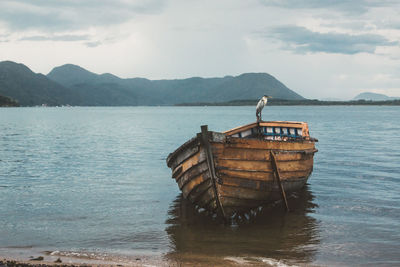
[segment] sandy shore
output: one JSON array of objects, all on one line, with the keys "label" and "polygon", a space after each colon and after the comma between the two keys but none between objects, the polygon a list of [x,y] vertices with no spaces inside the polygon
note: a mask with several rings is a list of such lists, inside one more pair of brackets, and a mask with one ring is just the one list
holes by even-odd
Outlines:
[{"label": "sandy shore", "polygon": [[70,257],[57,257],[55,261],[53,256],[40,256],[26,260],[6,257],[0,257],[0,267],[84,267],[88,266],[107,267],[129,267],[144,266],[148,267],[155,266],[204,266],[253,266],[277,266],[281,267],[292,266],[303,266],[301,265],[289,265],[271,259],[261,258],[226,257],[222,258],[188,253],[184,255],[171,255],[167,257],[157,258],[144,256],[129,260],[120,260],[116,261],[87,259]]},{"label": "sandy shore", "polygon": [[131,266],[179,266],[162,258],[154,257],[142,256],[142,257],[118,259],[99,259],[83,257],[61,256],[43,255],[45,256],[29,257],[28,259],[21,257],[16,257],[0,256],[0,267],[38,267],[51,267],[49,266],[58,267],[62,266],[65,267],[69,267],[100,266],[100,267],[111,266],[119,267],[126,266],[126,267]]},{"label": "sandy shore", "polygon": [[112,266],[116,267],[153,266],[180,266],[171,262],[165,261],[153,260],[139,259],[135,262],[117,262],[103,261],[95,260],[97,261],[89,260],[73,260],[72,262],[68,259],[64,262],[61,258],[54,261],[49,261],[49,259],[43,258],[43,260],[36,260],[32,259],[30,260],[26,260],[7,258],[2,257],[0,261],[0,267],[82,267],[91,266],[108,267]]},{"label": "sandy shore", "polygon": [[175,266],[166,259],[165,259],[160,255],[134,255],[128,256],[100,253],[64,251],[40,251],[32,249],[11,249],[9,250],[0,250],[0,267],[21,266],[19,267],[48,266],[63,266],[67,267],[78,266]]},{"label": "sandy shore", "polygon": [[201,253],[189,252],[179,253],[175,252],[164,254],[132,254],[128,255],[99,252],[79,251],[44,251],[32,248],[2,248],[0,251],[0,267],[32,267],[36,266],[45,267],[58,267],[62,266],[67,267],[99,266],[100,267],[111,266],[115,267],[156,266],[247,266],[301,266],[298,263],[278,260],[269,258],[249,256],[228,256],[206,255]]}]

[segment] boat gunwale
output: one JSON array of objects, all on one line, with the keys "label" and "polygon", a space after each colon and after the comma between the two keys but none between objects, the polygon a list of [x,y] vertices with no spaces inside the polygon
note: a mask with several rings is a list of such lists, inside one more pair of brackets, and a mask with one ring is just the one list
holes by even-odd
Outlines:
[{"label": "boat gunwale", "polygon": [[[306,129],[308,130],[308,125],[306,122],[290,121],[262,121],[258,122],[255,122],[240,126],[231,129],[223,132],[225,135],[230,136],[239,132],[243,131],[257,127],[263,127],[272,126],[276,127],[278,126],[289,127]],[[308,131],[307,131],[307,135],[303,136],[304,137],[309,137]]]},{"label": "boat gunwale", "polygon": [[201,144],[200,143],[197,136],[194,137],[190,139],[180,146],[174,151],[169,154],[166,160],[168,168],[169,167],[171,167],[171,164],[174,159],[179,155],[179,153],[186,149],[186,148],[191,146],[195,144],[197,145]]}]

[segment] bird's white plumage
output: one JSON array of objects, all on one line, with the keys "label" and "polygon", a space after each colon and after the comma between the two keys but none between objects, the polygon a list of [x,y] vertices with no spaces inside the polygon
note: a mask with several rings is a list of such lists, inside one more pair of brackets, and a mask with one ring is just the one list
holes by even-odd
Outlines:
[{"label": "bird's white plumage", "polygon": [[262,109],[266,106],[268,101],[268,97],[267,96],[263,96],[259,101],[256,107],[256,111],[257,121],[261,121],[261,115]]}]

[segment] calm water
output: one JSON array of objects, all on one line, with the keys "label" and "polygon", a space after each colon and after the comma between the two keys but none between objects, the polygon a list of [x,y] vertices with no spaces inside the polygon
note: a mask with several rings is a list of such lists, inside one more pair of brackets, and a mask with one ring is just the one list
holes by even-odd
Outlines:
[{"label": "calm water", "polygon": [[0,108],[0,251],[3,255],[14,249],[54,250],[119,255],[154,255],[184,261],[190,258],[194,262],[209,258],[268,263],[331,265],[400,265],[400,107],[363,107],[343,106],[338,107],[267,107],[264,116],[265,120],[296,120],[309,122],[311,135],[319,139],[313,173],[306,188],[290,198],[289,204],[293,211],[285,215],[280,206],[268,208],[253,223],[231,226],[219,225],[204,215],[196,213],[191,205],[182,199],[165,161],[168,154],[201,129],[199,125],[208,124],[211,130],[220,131],[229,129],[255,120],[254,107],[129,107],[105,108]]}]

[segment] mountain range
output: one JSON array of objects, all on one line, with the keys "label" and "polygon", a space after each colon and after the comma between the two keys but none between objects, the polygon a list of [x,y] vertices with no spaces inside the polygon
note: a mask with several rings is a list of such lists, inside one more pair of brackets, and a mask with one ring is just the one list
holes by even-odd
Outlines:
[{"label": "mountain range", "polygon": [[400,97],[390,97],[386,95],[382,94],[375,93],[369,92],[364,92],[357,95],[357,96],[352,99],[355,100],[363,100],[380,101],[386,101],[400,99]]},{"label": "mountain range", "polygon": [[110,106],[157,105],[173,105],[181,103],[208,102],[221,102],[242,99],[258,99],[263,95],[269,95],[275,98],[293,100],[303,100],[304,98],[288,88],[274,77],[266,73],[247,73],[236,76],[227,76],[220,78],[208,78],[194,77],[186,79],[164,80],[151,80],[143,78],[133,78],[123,79],[111,74],[96,74],[76,65],[68,64],[54,68],[51,72],[46,75],[34,72],[24,65],[9,61],[2,61],[0,65],[0,94],[18,101],[21,106],[49,105]]}]

